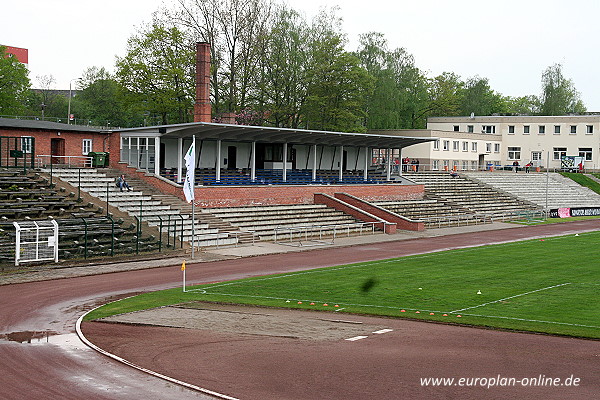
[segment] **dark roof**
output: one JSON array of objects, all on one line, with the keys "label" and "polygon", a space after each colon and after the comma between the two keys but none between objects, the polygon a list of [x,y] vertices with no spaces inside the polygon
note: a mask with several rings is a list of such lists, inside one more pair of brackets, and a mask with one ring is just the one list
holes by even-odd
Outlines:
[{"label": "dark roof", "polygon": [[0,118],[0,128],[32,129],[36,129],[57,131],[90,132],[94,132],[98,133],[107,131],[96,128],[85,126],[37,120],[28,120],[5,118]]},{"label": "dark roof", "polygon": [[253,141],[268,143],[313,144],[339,146],[337,145],[380,147],[385,148],[401,148],[420,143],[436,140],[436,138],[413,137],[394,134],[380,134],[335,132],[284,128],[223,124],[217,123],[196,122],[192,123],[113,130],[121,133],[121,137],[132,136],[159,136],[163,138],[190,138],[195,135],[197,140],[219,140],[241,142],[249,142]]}]

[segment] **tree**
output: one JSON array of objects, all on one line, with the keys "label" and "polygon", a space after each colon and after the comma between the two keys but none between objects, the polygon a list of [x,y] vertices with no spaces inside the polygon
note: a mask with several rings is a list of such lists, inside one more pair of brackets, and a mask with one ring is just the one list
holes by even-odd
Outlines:
[{"label": "tree", "polygon": [[254,81],[258,73],[259,56],[264,46],[264,41],[270,28],[272,0],[178,0],[181,8],[167,13],[168,18],[188,31],[189,36],[195,40],[207,42],[211,45],[211,84],[215,114],[226,112],[236,112],[245,108],[250,97],[256,86]]},{"label": "tree", "polygon": [[336,131],[349,131],[358,132],[365,131],[364,120],[366,116],[365,109],[367,97],[372,89],[372,79],[366,70],[360,66],[360,60],[354,55],[344,50],[345,38],[340,33],[341,20],[336,16],[335,9],[329,15],[324,10],[316,17],[310,29],[309,55],[307,76],[307,98],[302,110],[304,117],[304,128],[309,129]]},{"label": "tree", "polygon": [[415,128],[424,125],[426,111],[428,103],[428,80],[424,75],[415,65],[413,56],[401,47],[390,52],[387,45],[387,41],[381,33],[371,32],[360,36],[360,46],[356,54],[361,59],[361,64],[374,79],[374,90],[368,100],[367,111],[368,115],[367,127],[371,129],[384,129]]},{"label": "tree", "polygon": [[24,106],[30,85],[27,68],[14,57],[8,54],[5,46],[0,46],[0,115],[17,115],[24,111]]},{"label": "tree", "polygon": [[540,115],[561,115],[569,113],[582,113],[586,111],[585,105],[580,98],[580,94],[575,88],[573,82],[563,76],[561,64],[554,64],[546,69],[542,75],[542,89]]},{"label": "tree", "polygon": [[488,79],[475,76],[466,81],[461,92],[461,102],[459,110],[462,115],[468,115],[472,114],[483,116],[506,112],[505,104],[501,95],[491,89]]},{"label": "tree", "polygon": [[429,105],[428,116],[458,116],[461,102],[461,94],[464,84],[457,74],[450,72],[445,72],[431,79],[429,90]]},{"label": "tree", "polygon": [[305,22],[298,13],[282,4],[274,13],[274,19],[260,56],[259,72],[256,77],[256,89],[251,99],[253,107],[262,111],[266,122],[274,126],[289,128],[298,128],[301,121],[301,111],[305,103],[307,95],[305,82],[308,69],[308,53],[309,31]]},{"label": "tree", "polygon": [[359,36],[359,48],[356,54],[361,61],[361,65],[370,75],[374,81],[372,94],[367,98],[366,111],[366,126],[370,129],[392,129],[401,127],[400,108],[399,98],[396,83],[396,72],[391,69],[389,65],[390,57],[386,39],[384,38],[383,34],[375,32],[370,32]]},{"label": "tree", "polygon": [[507,112],[511,114],[526,115],[539,115],[540,111],[541,105],[540,101],[538,97],[534,95],[526,95],[528,96],[510,97],[506,97],[505,100],[506,108]]},{"label": "tree", "polygon": [[184,34],[177,27],[168,27],[156,18],[153,23],[139,32],[128,40],[127,56],[117,59],[117,81],[127,90],[130,101],[143,103],[150,116],[156,117],[159,123],[166,124],[175,122],[180,123],[190,122],[195,96],[194,86],[195,46],[186,39]]},{"label": "tree", "polygon": [[72,102],[72,109],[77,118],[82,118],[88,120],[94,125],[105,125],[108,123],[113,126],[131,126],[140,125],[142,121],[142,112],[131,112],[132,105],[127,103],[125,97],[124,89],[105,68],[91,67],[85,70],[82,75],[77,81],[78,93]]}]

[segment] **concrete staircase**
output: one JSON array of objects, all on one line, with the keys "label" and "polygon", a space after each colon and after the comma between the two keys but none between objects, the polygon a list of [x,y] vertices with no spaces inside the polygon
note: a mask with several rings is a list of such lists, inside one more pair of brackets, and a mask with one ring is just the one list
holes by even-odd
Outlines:
[{"label": "concrete staircase", "polygon": [[499,190],[488,184],[470,179],[470,175],[461,173],[458,177],[453,177],[448,173],[421,172],[417,173],[406,173],[402,175],[416,183],[424,185],[426,198],[436,200],[454,208],[465,210],[467,213],[485,215],[495,219],[510,219],[511,214],[515,216],[521,213],[539,210],[539,206],[525,199],[521,199],[514,195],[503,190]]},{"label": "concrete staircase", "polygon": [[[118,171],[90,169],[81,169],[81,189],[102,202],[106,202],[108,197],[108,203],[133,217],[137,217],[152,226],[159,227],[162,220],[163,232],[169,232],[175,239],[187,242],[192,242],[192,230],[191,205],[189,213],[172,206],[177,198],[173,196],[157,194],[156,189],[143,181],[128,177],[127,180],[133,191],[121,191],[115,184],[115,179],[119,175]],[[234,244],[238,242],[237,236],[222,231],[196,216],[194,227],[195,242],[197,246],[204,247],[219,245]],[[79,185],[79,173],[77,169],[54,169],[52,174],[76,187]],[[166,229],[167,225],[176,229]],[[185,202],[178,200],[185,206]],[[168,197],[170,201],[165,201]]]},{"label": "concrete staircase", "polygon": [[372,203],[404,217],[414,220],[424,220],[426,229],[438,228],[456,225],[459,223],[462,225],[483,223],[488,222],[484,216],[474,214],[463,208],[457,206],[453,207],[441,201],[433,199],[425,199],[421,200],[389,201],[381,201]]},{"label": "concrete staircase", "polygon": [[473,172],[466,174],[471,178],[487,184],[513,195],[519,198],[536,204],[542,208],[546,208],[546,200],[548,209],[567,207],[596,207],[600,206],[600,195],[557,173],[532,173],[488,172]]},{"label": "concrete staircase", "polygon": [[308,236],[333,235],[335,225],[336,232],[347,234],[362,232],[369,229],[354,218],[344,213],[320,204],[301,204],[295,205],[251,206],[220,208],[211,208],[203,210],[219,218],[244,231],[251,231],[261,240],[274,240],[276,228],[280,237],[289,237],[291,232]]}]

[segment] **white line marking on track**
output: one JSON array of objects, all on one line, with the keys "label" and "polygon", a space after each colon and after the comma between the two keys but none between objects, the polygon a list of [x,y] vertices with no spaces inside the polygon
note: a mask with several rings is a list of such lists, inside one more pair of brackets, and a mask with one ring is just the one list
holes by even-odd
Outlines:
[{"label": "white line marking on track", "polygon": [[523,296],[537,292],[572,284],[570,283],[562,283],[564,284],[560,284],[547,287],[527,292],[508,297],[489,302],[466,308],[450,311],[450,313],[462,312],[463,311],[476,308],[481,307],[492,304],[502,301],[518,297]]},{"label": "white line marking on track", "polygon": [[347,341],[355,341],[363,339],[368,338],[368,336],[358,336],[354,337],[345,339]]},{"label": "white line marking on track", "polygon": [[386,333],[391,332],[394,330],[392,329],[382,329],[377,331],[371,332],[374,334],[382,334]]},{"label": "white line marking on track", "polygon": [[494,318],[514,320],[543,323],[563,325],[583,327],[594,328],[600,328],[600,326],[589,325],[570,323],[553,321],[549,321],[532,319],[518,318],[514,317],[500,316],[482,315],[476,314],[463,313],[462,316],[471,316],[489,318]]}]

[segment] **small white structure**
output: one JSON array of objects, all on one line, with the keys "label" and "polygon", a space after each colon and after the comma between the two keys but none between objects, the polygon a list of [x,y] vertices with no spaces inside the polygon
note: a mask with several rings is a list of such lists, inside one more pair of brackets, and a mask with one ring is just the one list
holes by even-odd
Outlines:
[{"label": "small white structure", "polygon": [[35,221],[13,222],[16,232],[15,255],[15,265],[18,266],[22,263],[52,260],[58,263],[58,224],[54,219],[47,221]]}]

